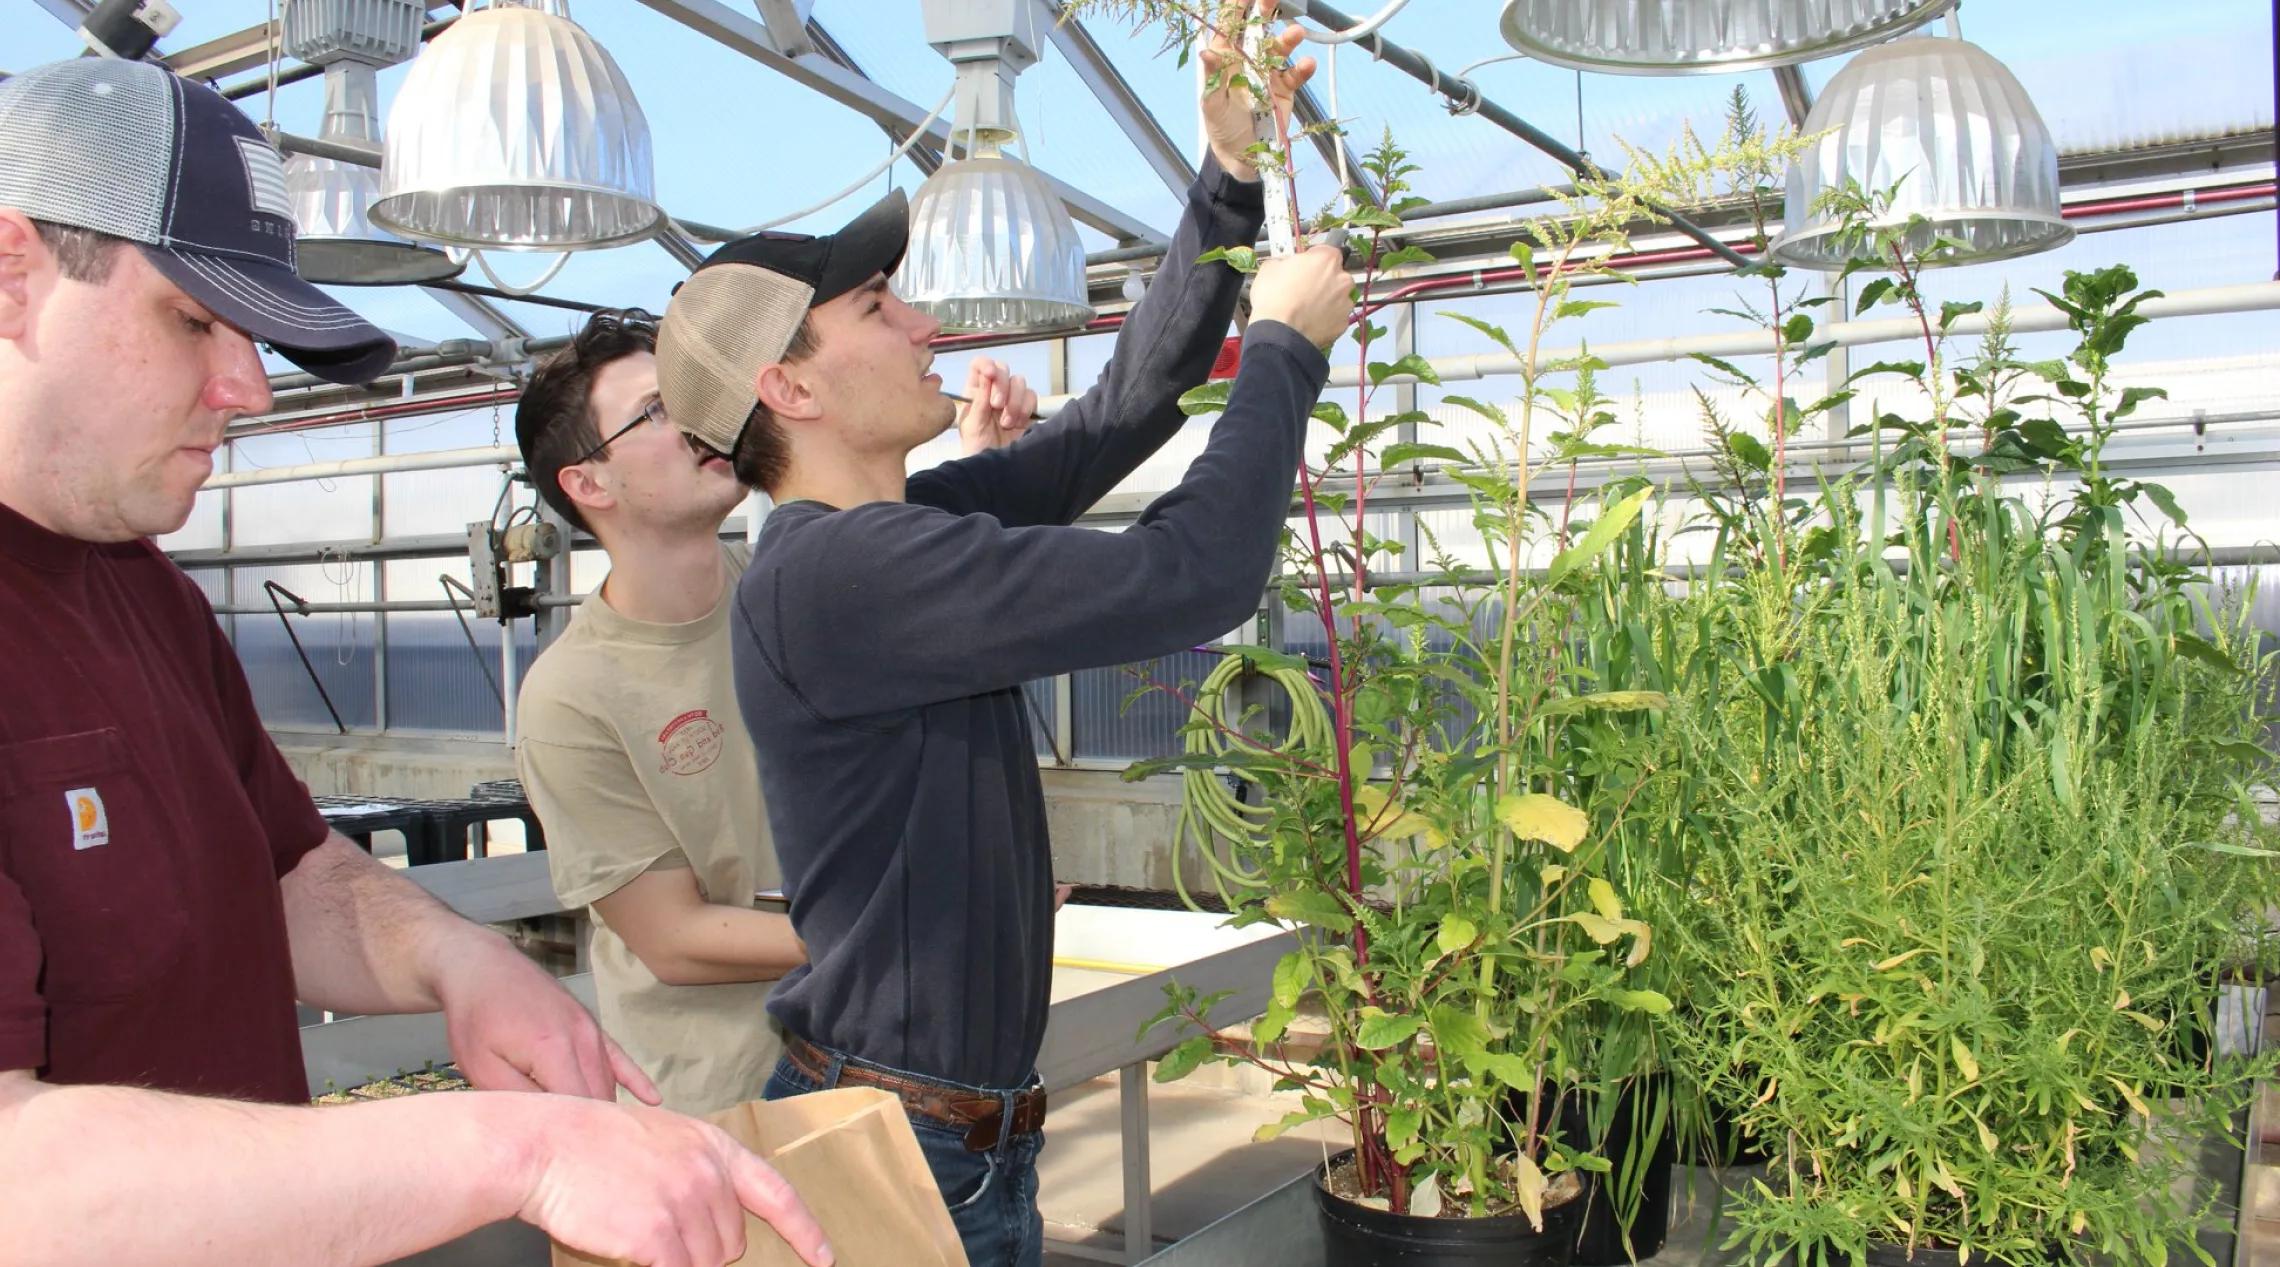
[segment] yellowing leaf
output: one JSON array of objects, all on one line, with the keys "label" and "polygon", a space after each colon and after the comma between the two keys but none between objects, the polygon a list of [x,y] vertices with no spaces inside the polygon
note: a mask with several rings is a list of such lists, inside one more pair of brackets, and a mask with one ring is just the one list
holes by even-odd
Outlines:
[{"label": "yellowing leaf", "polygon": [[1443,920],[1438,931],[1438,946],[1442,954],[1452,954],[1471,944],[1479,934],[1473,922],[1461,916],[1452,915]]},{"label": "yellowing leaf", "polygon": [[1984,1123],[1974,1118],[1980,1141],[1987,1152],[1991,1155],[1996,1154],[1999,1150],[1999,1139]]},{"label": "yellowing leaf", "polygon": [[1611,921],[1622,920],[1623,908],[1611,884],[1603,878],[1594,877],[1589,880],[1588,889],[1591,902],[1601,916]]},{"label": "yellowing leaf", "polygon": [[1840,944],[1840,948],[1848,948],[1868,944],[1868,939],[1857,937],[1844,939]]},{"label": "yellowing leaf", "polygon": [[2114,1085],[2137,1113],[2150,1119],[2150,1110],[2134,1089],[2118,1078],[2108,1075],[2107,1080]]},{"label": "yellowing leaf", "polygon": [[1624,919],[1610,920],[1594,914],[1579,913],[1568,918],[1597,943],[1603,945],[1609,944],[1626,935],[1645,936],[1648,932],[1648,926],[1639,921]]},{"label": "yellowing leaf", "polygon": [[1886,971],[1905,963],[1917,956],[1928,952],[1929,948],[1918,948],[1883,960],[1873,965],[1873,971]]},{"label": "yellowing leaf", "polygon": [[2101,973],[2111,965],[2111,956],[2103,946],[2092,947],[2089,953],[2090,960]]},{"label": "yellowing leaf", "polygon": [[2068,1225],[2071,1233],[2078,1236],[2085,1232],[2087,1225],[2087,1212],[2083,1210],[2077,1210],[2072,1214]]},{"label": "yellowing leaf", "polygon": [[2151,1032],[2160,1033],[2165,1027],[2163,1022],[2147,1014],[2134,1010],[2124,1009],[2121,1014],[2136,1022]]},{"label": "yellowing leaf", "polygon": [[1547,1186],[1546,1177],[1533,1159],[1523,1151],[1514,1154],[1515,1183],[1515,1195],[1535,1231],[1539,1233],[1543,1232],[1543,1200]]},{"label": "yellowing leaf", "polygon": [[2119,993],[2113,1006],[2116,1011],[2126,1010],[2132,1002],[2132,997],[2124,991]]},{"label": "yellowing leaf", "polygon": [[1353,799],[1357,825],[1373,836],[1395,839],[1423,835],[1434,845],[1446,845],[1446,837],[1425,818],[1391,802],[1384,789],[1371,784],[1360,784],[1353,789]]},{"label": "yellowing leaf", "polygon": [[1499,821],[1521,839],[1538,841],[1571,854],[1581,843],[1589,829],[1589,820],[1582,812],[1550,795],[1538,793],[1510,794],[1499,801],[1496,812]]},{"label": "yellowing leaf", "polygon": [[1637,967],[1649,957],[1651,945],[1651,928],[1643,922],[1627,920],[1624,923],[1630,926],[1633,933],[1633,946],[1625,961],[1627,967]]},{"label": "yellowing leaf", "polygon": [[1952,1053],[1957,1067],[1963,1074],[1967,1082],[1977,1082],[1980,1076],[1980,1068],[1974,1055],[1960,1037],[1951,1037]]},{"label": "yellowing leaf", "polygon": [[1548,887],[1557,883],[1567,875],[1567,868],[1559,864],[1547,864],[1541,870],[1541,883]]}]

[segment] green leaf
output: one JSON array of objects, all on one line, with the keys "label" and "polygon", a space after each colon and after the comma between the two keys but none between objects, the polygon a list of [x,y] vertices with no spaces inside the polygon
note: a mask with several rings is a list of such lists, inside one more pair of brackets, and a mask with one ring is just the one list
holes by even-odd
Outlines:
[{"label": "green leaf", "polygon": [[1356,1029],[1355,1044],[1366,1050],[1386,1050],[1415,1036],[1425,1023],[1425,1017],[1414,1014],[1393,1014],[1374,1007],[1364,1007],[1361,1012],[1361,1020]]},{"label": "green leaf", "polygon": [[2147,399],[2169,399],[2166,389],[2155,387],[2132,387],[2124,389],[2121,399],[2109,417],[2116,419],[2126,416],[2135,411],[2138,404]]},{"label": "green leaf", "polygon": [[1661,992],[1649,990],[1611,989],[1605,992],[1608,1000],[1619,1008],[1656,1015],[1668,1014],[1673,1008],[1673,1002]]},{"label": "green leaf", "polygon": [[2137,486],[2167,514],[2172,521],[2181,526],[2185,525],[2187,516],[2170,489],[2163,485],[2149,482],[2140,482]]},{"label": "green leaf", "polygon": [[1728,361],[1705,353],[1689,353],[1687,358],[1711,367],[1726,376],[1733,383],[1749,386],[1756,386],[1755,379]]},{"label": "green leaf", "polygon": [[1414,245],[1406,245],[1387,254],[1377,261],[1377,267],[1383,271],[1391,271],[1410,264],[1435,262],[1436,257],[1422,247]]},{"label": "green leaf", "polygon": [[1960,302],[1942,302],[1938,327],[1943,334],[1951,328],[1955,321],[1966,315],[1977,313],[1983,311],[1984,305],[1981,301]]},{"label": "green leaf", "polygon": [[1209,1036],[1197,1035],[1184,1040],[1160,1058],[1152,1079],[1160,1084],[1179,1080],[1195,1070],[1212,1052],[1212,1044]]},{"label": "green leaf", "polygon": [[1219,380],[1202,384],[1185,392],[1179,397],[1178,404],[1184,414],[1191,417],[1222,411],[1226,407],[1233,385],[1232,380]]},{"label": "green leaf", "polygon": [[1510,256],[1522,269],[1531,285],[1539,284],[1534,259],[1534,253],[1532,245],[1524,239],[1513,243],[1509,249]]},{"label": "green leaf", "polygon": [[1314,406],[1310,415],[1314,420],[1324,423],[1337,433],[1344,434],[1349,425],[1348,417],[1341,405],[1329,401],[1321,401]]},{"label": "green leaf", "polygon": [[2225,855],[2259,858],[2280,858],[2280,851],[2262,849],[2230,842],[2208,841],[2189,842],[2189,846]]},{"label": "green leaf", "polygon": [[1730,454],[1743,465],[1761,473],[1769,472],[1773,462],[1772,454],[1763,443],[1747,433],[1736,431],[1726,435],[1726,446]]},{"label": "green leaf", "polygon": [[1545,584],[1555,587],[1575,571],[1588,566],[1631,526],[1655,491],[1650,485],[1637,490],[1599,516],[1580,542],[1556,555],[1548,571]]},{"label": "green leaf", "polygon": [[1786,320],[1782,328],[1783,339],[1788,344],[1793,346],[1805,343],[1812,335],[1815,325],[1810,316],[1803,314],[1795,314]]},{"label": "green leaf", "polygon": [[1309,978],[1304,952],[1294,952],[1283,957],[1273,969],[1271,998],[1278,1004],[1294,1008],[1301,998]]},{"label": "green leaf", "polygon": [[2061,725],[2052,727],[2048,743],[2050,771],[2054,790],[2060,805],[2072,809],[2076,801],[2071,759],[2071,745],[2066,728]]},{"label": "green leaf", "polygon": [[1509,794],[1497,802],[1497,819],[1518,838],[1545,843],[1564,852],[1574,852],[1589,831],[1589,819],[1583,812],[1551,795],[1539,793]]},{"label": "green leaf", "polygon": [[1450,446],[1416,442],[1402,442],[1387,446],[1378,456],[1380,466],[1389,468],[1415,461],[1434,459],[1465,465],[1471,461],[1470,455]]},{"label": "green leaf", "polygon": [[1406,1146],[1416,1142],[1423,1117],[1422,1108],[1408,1105],[1396,1105],[1386,1109],[1386,1129],[1388,1146],[1397,1148]]},{"label": "green leaf", "polygon": [[1256,273],[1258,266],[1257,254],[1254,248],[1246,246],[1212,248],[1199,256],[1196,263],[1225,262],[1238,272],[1248,274]]},{"label": "green leaf", "polygon": [[1253,1026],[1252,1033],[1253,1042],[1260,1048],[1272,1047],[1283,1036],[1295,1014],[1295,1008],[1274,1000],[1268,1006],[1262,1018]]},{"label": "green leaf", "polygon": [[1894,279],[1887,277],[1872,280],[1862,288],[1855,302],[1855,316],[1866,312],[1871,307],[1890,296],[1896,289],[1896,283]]},{"label": "green leaf", "polygon": [[1467,1061],[1467,1067],[1476,1077],[1492,1079],[1506,1087],[1524,1089],[1529,1087],[1535,1080],[1533,1067],[1523,1058],[1514,1054],[1481,1052]]},{"label": "green leaf", "polygon": [[1354,920],[1341,903],[1329,894],[1318,890],[1298,890],[1272,895],[1265,904],[1268,913],[1285,922],[1309,924],[1341,935],[1352,930]]},{"label": "green leaf", "polygon": [[2211,667],[2230,672],[2238,672],[2238,665],[2220,649],[2205,639],[2193,634],[2178,633],[2171,636],[2172,645],[2176,651]]},{"label": "green leaf", "polygon": [[1293,671],[1304,672],[1308,665],[1303,657],[1264,646],[1252,644],[1231,643],[1220,645],[1219,650],[1229,656],[1241,659],[1263,672]]},{"label": "green leaf", "polygon": [[1560,303],[1555,310],[1555,319],[1563,319],[1585,315],[1594,310],[1616,308],[1621,307],[1618,303],[1611,301],[1580,299],[1572,299]]},{"label": "green leaf", "polygon": [[1478,930],[1472,921],[1462,916],[1450,915],[1441,922],[1437,936],[1437,944],[1442,955],[1453,954],[1471,945],[1478,935]]},{"label": "green leaf", "polygon": [[1374,362],[1369,364],[1368,373],[1373,386],[1381,385],[1390,378],[1402,375],[1410,375],[1425,383],[1439,385],[1441,380],[1429,362],[1420,355],[1413,353],[1404,356],[1393,362]]},{"label": "green leaf", "polygon": [[1443,403],[1464,408],[1505,428],[1510,426],[1506,413],[1501,407],[1466,396],[1454,395],[1444,395],[1442,399]]}]

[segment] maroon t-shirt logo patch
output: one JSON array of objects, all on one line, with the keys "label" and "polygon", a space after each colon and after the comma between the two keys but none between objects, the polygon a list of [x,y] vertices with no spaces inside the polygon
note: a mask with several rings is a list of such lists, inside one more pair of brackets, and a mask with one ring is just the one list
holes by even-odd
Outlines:
[{"label": "maroon t-shirt logo patch", "polygon": [[683,713],[667,724],[658,736],[662,757],[662,771],[687,777],[704,772],[715,764],[722,750],[724,727],[710,718],[707,710],[699,709]]}]

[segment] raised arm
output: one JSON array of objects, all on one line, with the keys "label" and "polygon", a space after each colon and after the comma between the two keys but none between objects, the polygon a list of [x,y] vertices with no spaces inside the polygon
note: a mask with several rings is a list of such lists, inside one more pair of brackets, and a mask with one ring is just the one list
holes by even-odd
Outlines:
[{"label": "raised arm", "polygon": [[896,503],[875,503],[829,514],[787,538],[781,558],[748,573],[739,588],[740,672],[772,672],[826,719],[855,718],[969,695],[1072,669],[1152,657],[1222,635],[1256,609],[1281,537],[1306,421],[1328,371],[1319,349],[1343,326],[1348,284],[1336,251],[1325,248],[1267,266],[1255,296],[1262,311],[1291,317],[1254,319],[1228,407],[1181,483],[1155,500],[1133,527],[1117,534],[1064,526],[1008,527],[992,517]]}]

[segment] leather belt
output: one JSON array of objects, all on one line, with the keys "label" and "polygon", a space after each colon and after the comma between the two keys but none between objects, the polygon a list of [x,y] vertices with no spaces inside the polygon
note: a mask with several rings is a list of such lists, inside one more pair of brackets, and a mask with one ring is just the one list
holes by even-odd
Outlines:
[{"label": "leather belt", "polygon": [[[965,1128],[965,1146],[974,1153],[993,1151],[1007,1134],[1017,1138],[1041,1130],[1048,1102],[1043,1087],[1030,1087],[1012,1096],[1012,1119],[1008,1133],[1002,1098],[913,1076],[894,1073],[849,1061],[842,1061],[838,1084],[874,1087],[895,1094],[911,1115],[949,1126]],[[785,1034],[784,1054],[793,1067],[819,1084],[827,1084],[831,1058],[825,1051],[797,1035]]]}]

